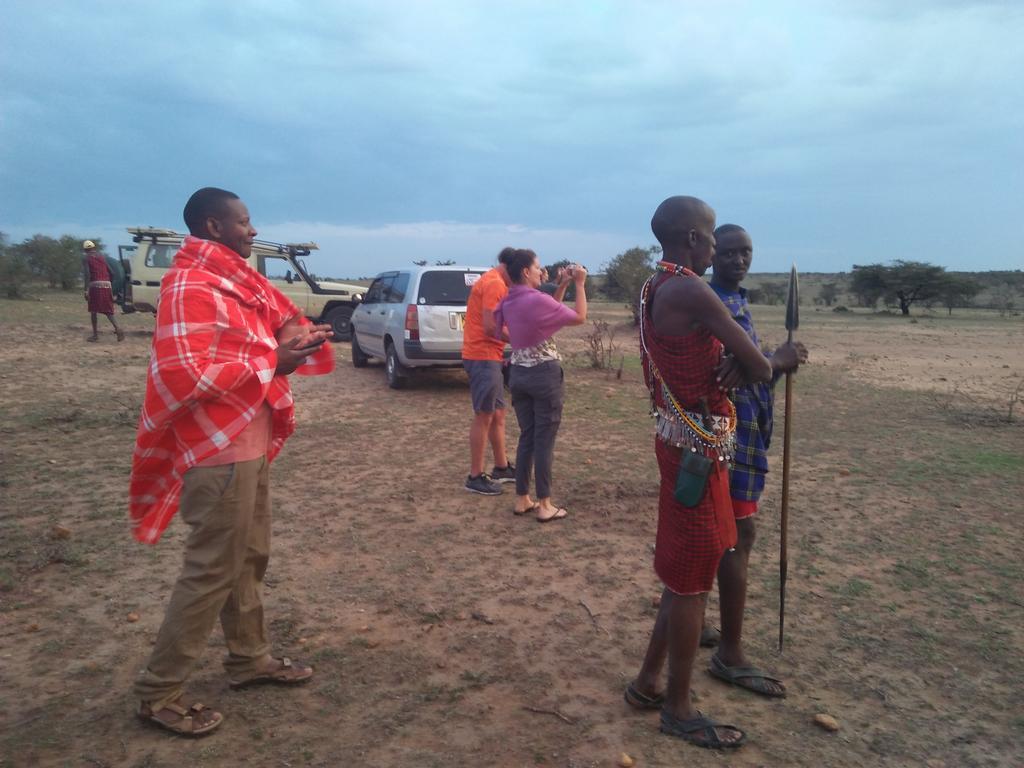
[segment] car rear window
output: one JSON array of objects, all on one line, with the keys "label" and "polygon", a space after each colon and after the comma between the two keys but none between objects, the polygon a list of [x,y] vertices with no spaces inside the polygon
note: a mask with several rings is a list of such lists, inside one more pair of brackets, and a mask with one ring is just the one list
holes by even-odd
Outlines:
[{"label": "car rear window", "polygon": [[417,303],[427,305],[445,305],[458,306],[466,304],[472,284],[478,279],[482,272],[476,271],[433,271],[423,273],[420,280]]}]

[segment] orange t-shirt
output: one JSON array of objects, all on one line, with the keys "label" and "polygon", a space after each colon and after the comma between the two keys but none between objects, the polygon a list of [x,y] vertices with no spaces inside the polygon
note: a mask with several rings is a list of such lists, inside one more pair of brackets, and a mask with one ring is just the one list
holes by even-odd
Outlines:
[{"label": "orange t-shirt", "polygon": [[484,310],[493,311],[509,291],[500,269],[494,268],[483,274],[472,287],[467,302],[467,308],[463,336],[462,358],[468,360],[481,360],[502,361],[506,342],[485,333],[482,319]]}]

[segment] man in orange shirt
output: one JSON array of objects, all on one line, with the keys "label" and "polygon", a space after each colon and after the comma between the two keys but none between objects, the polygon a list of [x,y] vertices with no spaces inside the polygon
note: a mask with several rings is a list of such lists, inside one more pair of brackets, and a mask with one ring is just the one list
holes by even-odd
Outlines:
[{"label": "man in orange shirt", "polygon": [[[504,382],[502,372],[505,338],[495,327],[494,310],[507,293],[510,280],[506,267],[507,261],[514,249],[506,248],[499,255],[499,265],[481,276],[472,287],[467,303],[462,354],[464,367],[469,377],[474,416],[470,431],[471,470],[465,484],[465,490],[485,495],[498,495],[502,492],[499,483],[515,482],[515,467],[508,462],[505,445],[505,419]],[[495,464],[491,474],[483,472],[487,441],[491,444]]]}]

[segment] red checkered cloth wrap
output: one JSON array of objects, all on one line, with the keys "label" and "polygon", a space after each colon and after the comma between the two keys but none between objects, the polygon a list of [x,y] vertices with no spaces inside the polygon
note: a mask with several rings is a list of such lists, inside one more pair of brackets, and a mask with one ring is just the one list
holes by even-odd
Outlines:
[{"label": "red checkered cloth wrap", "polygon": [[[683,449],[670,445],[655,437],[655,451],[660,471],[659,513],[654,566],[656,574],[672,592],[679,594],[700,594],[711,590],[721,555],[736,544],[737,533],[729,489],[728,463],[716,460],[702,499],[696,507],[685,507],[675,500],[674,493]],[[652,361],[680,406],[689,411],[701,412],[701,398],[705,399],[712,414],[726,416],[729,412],[726,393],[720,390],[715,379],[715,369],[721,358],[723,347],[720,341],[702,326],[682,337],[656,333],[649,313],[657,288],[669,279],[700,279],[692,273],[679,277],[659,272],[652,279],[645,307],[643,366],[645,380],[658,406],[667,410],[661,388],[651,370]]]},{"label": "red checkered cloth wrap", "polygon": [[[148,544],[157,542],[178,508],[184,474],[188,469],[226,449],[253,418],[264,402],[272,409],[271,444],[266,458],[272,461],[295,428],[294,403],[287,375],[275,376],[278,343],[274,335],[289,320],[302,314],[295,305],[236,253],[218,243],[187,236],[162,282],[145,396],[138,427],[130,484],[130,514],[135,538]],[[304,375],[324,374],[334,370],[333,351],[325,344],[295,372]]]},{"label": "red checkered cloth wrap", "polygon": [[[111,276],[104,257],[96,251],[89,251],[86,257],[86,265],[89,276],[89,283],[87,287],[87,295],[88,311],[92,313],[110,315],[115,313],[111,281]],[[105,285],[92,285],[93,282],[105,283]]]}]

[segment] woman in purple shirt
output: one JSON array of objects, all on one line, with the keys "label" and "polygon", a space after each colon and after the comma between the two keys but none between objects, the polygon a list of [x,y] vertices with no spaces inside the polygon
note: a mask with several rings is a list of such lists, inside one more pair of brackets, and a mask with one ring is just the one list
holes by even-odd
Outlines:
[{"label": "woman in purple shirt", "polygon": [[[505,262],[513,285],[495,311],[496,329],[506,329],[512,349],[510,384],[512,402],[520,428],[516,464],[516,495],[515,514],[520,515],[533,511],[540,523],[566,517],[567,511],[551,502],[551,472],[554,442],[560,424],[564,395],[563,375],[560,356],[551,337],[562,327],[586,323],[587,303],[584,285],[587,272],[582,266],[574,266],[563,271],[555,298],[539,290],[542,270],[535,252],[525,249],[505,249],[511,256]],[[576,286],[575,311],[560,302],[570,279]],[[537,503],[531,499],[529,491],[531,469],[535,469]]]}]

